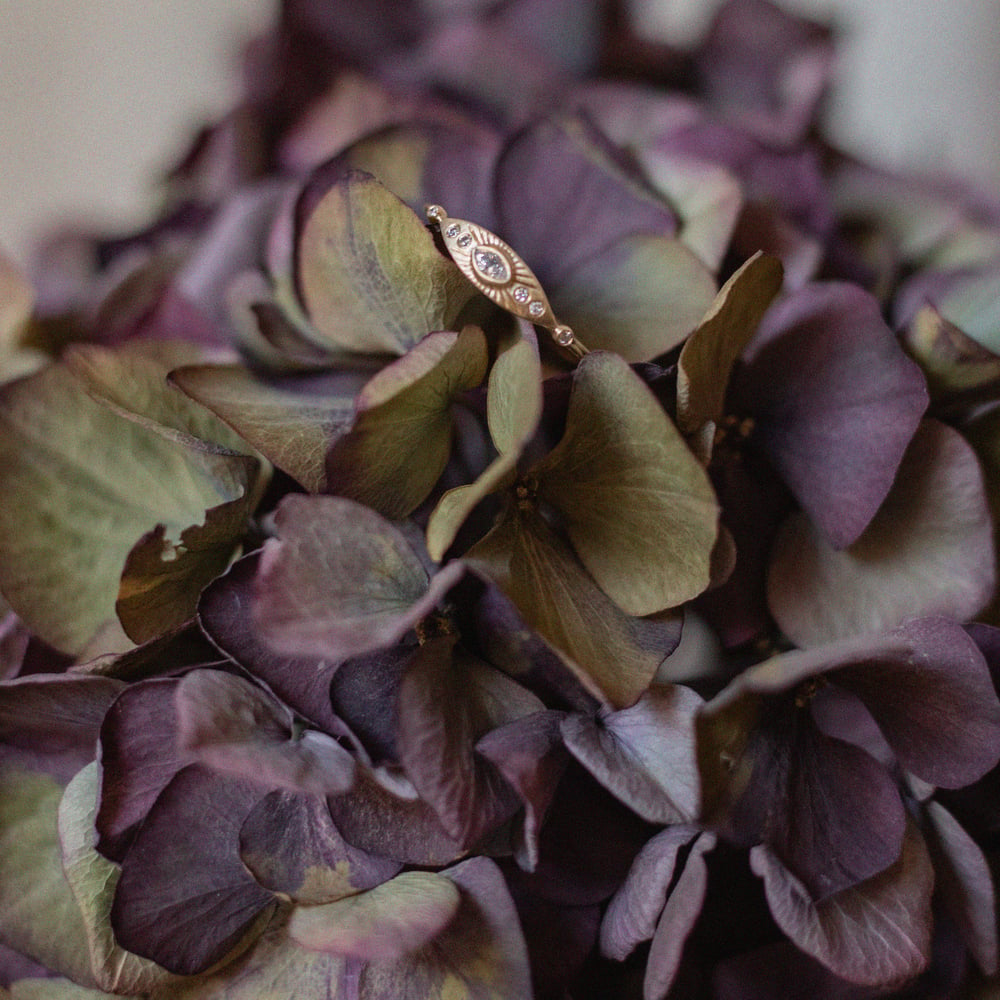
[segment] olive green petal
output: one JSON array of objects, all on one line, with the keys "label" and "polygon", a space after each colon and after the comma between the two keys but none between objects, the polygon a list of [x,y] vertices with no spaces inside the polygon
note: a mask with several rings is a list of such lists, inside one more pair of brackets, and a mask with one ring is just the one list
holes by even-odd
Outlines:
[{"label": "olive green petal", "polygon": [[540,496],[557,508],[574,549],[599,586],[629,615],[646,615],[679,605],[706,590],[711,579],[712,555],[718,532],[718,505],[707,474],[651,392],[620,357],[604,352],[587,355],[577,368],[564,437],[557,446],[535,469]]}]

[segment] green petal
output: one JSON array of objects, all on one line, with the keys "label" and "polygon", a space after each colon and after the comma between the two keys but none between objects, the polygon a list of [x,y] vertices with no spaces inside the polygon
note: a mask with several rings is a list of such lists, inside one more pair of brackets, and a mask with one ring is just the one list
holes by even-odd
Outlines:
[{"label": "green petal", "polygon": [[405,872],[370,890],[322,905],[294,908],[289,921],[289,933],[293,940],[310,950],[370,960],[382,960],[398,958],[428,943],[447,926],[459,908],[460,894],[454,883],[445,877],[430,872],[411,871]]},{"label": "green petal", "polygon": [[631,362],[649,360],[662,354],[678,344],[690,333],[710,306],[716,293],[716,285],[710,271],[679,239],[636,234],[579,266],[558,288],[549,290],[552,307],[561,322],[568,324],[589,348],[613,350]]},{"label": "green petal", "polygon": [[[249,509],[259,482],[254,461],[193,437],[203,419],[222,424],[208,412],[188,418],[180,405],[170,414],[152,404],[153,417],[141,416],[125,407],[127,382],[117,403],[96,403],[80,380],[65,365],[57,364],[0,390],[0,462],[5,472],[0,484],[0,546],[6,555],[0,568],[0,587],[12,607],[45,640],[65,652],[76,653],[114,616],[123,565],[137,541],[160,525],[174,544],[194,545],[198,538],[213,539],[208,561],[192,556],[185,562],[203,585],[222,568],[217,560],[218,522],[201,529],[207,511],[237,503],[220,514],[236,535],[244,527],[235,512]],[[186,398],[157,377],[159,392]],[[174,617],[183,620],[194,608],[176,607]],[[181,543],[182,532],[194,531]],[[170,426],[161,420],[178,417]],[[168,557],[179,551],[167,548]]]},{"label": "green petal", "polygon": [[504,585],[530,626],[558,651],[583,685],[603,702],[619,709],[634,704],[652,681],[660,665],[674,646],[667,643],[662,624],[628,616],[593,582],[569,548],[538,515],[520,517],[507,535],[511,543],[509,578]]},{"label": "green petal", "polygon": [[968,400],[969,394],[995,396],[997,384],[1000,380],[1000,356],[983,346],[941,315],[932,305],[926,305],[918,312],[902,335],[905,348],[921,367],[927,379],[932,399],[936,402],[946,404],[955,398]]},{"label": "green petal", "polygon": [[9,993],[0,988],[0,1000],[138,1000],[136,999],[87,988],[62,978],[43,978],[41,979],[23,979],[11,983]]},{"label": "green petal", "polygon": [[540,495],[558,509],[576,552],[599,586],[630,615],[646,615],[677,606],[705,590],[710,580],[711,556],[717,535],[718,507],[708,476],[658,402],[626,363],[611,353],[596,353],[586,356],[577,368],[564,438],[536,470]]},{"label": "green petal", "polygon": [[481,383],[487,371],[488,351],[485,336],[478,327],[468,326],[459,334],[444,332],[432,334],[373,378],[358,397],[357,416],[352,429],[335,442],[326,459],[327,491],[356,500],[395,520],[406,517],[427,497],[444,470],[451,452],[452,434],[451,404],[458,396]]},{"label": "green petal", "polygon": [[782,287],[783,269],[780,260],[757,252],[722,287],[707,314],[685,343],[678,362],[677,385],[677,423],[686,434],[694,434],[708,421],[720,421],[724,415],[725,397],[732,368],[753,336],[765,312]]},{"label": "green petal", "polygon": [[501,343],[497,358],[490,372],[487,400],[487,414],[490,433],[499,455],[472,484],[456,487],[444,494],[432,514],[427,526],[427,546],[433,559],[440,561],[473,508],[485,497],[508,483],[526,444],[536,430],[542,409],[541,369],[537,341],[530,328],[518,326],[513,334]]},{"label": "green petal", "polygon": [[637,153],[649,182],[665,196],[680,217],[679,239],[711,269],[717,272],[728,248],[743,202],[742,186],[736,177],[723,167],[680,155],[672,155],[648,148]]},{"label": "green petal", "polygon": [[408,207],[370,176],[354,172],[332,186],[304,223],[298,247],[299,287],[312,325],[332,348],[359,352],[403,354],[429,332],[450,329],[462,307],[476,293],[451,260],[437,251],[430,232]]},{"label": "green petal", "polygon": [[276,466],[290,475],[310,492],[320,492],[325,482],[325,456],[330,443],[349,426],[354,417],[355,386],[346,382],[342,392],[319,395],[311,392],[297,392],[283,383],[265,382],[242,366],[205,365],[183,367],[171,373],[171,380],[190,396],[214,412]]},{"label": "green petal", "polygon": [[249,952],[215,972],[156,990],[149,995],[148,1000],[286,1000],[302,1000],[313,997],[338,997],[344,962],[340,957],[322,953],[305,951],[289,939],[286,929],[278,919],[259,939]]},{"label": "green petal", "polygon": [[86,926],[63,872],[56,817],[63,790],[53,779],[8,768],[0,772],[0,941],[52,971],[88,985],[95,985],[91,971]]},{"label": "green petal", "polygon": [[110,923],[110,913],[120,868],[99,854],[93,845],[98,796],[98,766],[95,762],[82,769],[68,785],[59,806],[58,825],[65,876],[83,917],[92,972],[98,986],[113,993],[143,993],[161,984],[183,982],[153,962],[126,951],[115,942]]}]

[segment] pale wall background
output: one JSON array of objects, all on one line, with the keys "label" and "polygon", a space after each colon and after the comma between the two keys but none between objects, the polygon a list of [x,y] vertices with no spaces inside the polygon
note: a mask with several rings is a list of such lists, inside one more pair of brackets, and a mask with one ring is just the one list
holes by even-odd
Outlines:
[{"label": "pale wall background", "polygon": [[[144,218],[156,173],[182,149],[188,130],[227,109],[237,93],[236,65],[241,42],[268,22],[273,5],[267,0],[0,0],[0,244],[24,261],[37,234],[55,220],[68,216],[105,225],[130,225]],[[885,165],[957,173],[1000,189],[1000,0],[782,0],[789,9],[836,18],[846,32],[827,130],[843,145]],[[688,41],[702,32],[718,0],[633,0],[645,29]]]}]

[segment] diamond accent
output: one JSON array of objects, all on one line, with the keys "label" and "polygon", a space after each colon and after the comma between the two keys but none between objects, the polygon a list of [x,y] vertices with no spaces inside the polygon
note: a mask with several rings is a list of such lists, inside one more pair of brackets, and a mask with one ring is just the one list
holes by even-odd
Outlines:
[{"label": "diamond accent", "polygon": [[566,326],[560,325],[555,328],[553,332],[553,336],[557,344],[562,347],[568,347],[574,342],[575,338],[572,329]]},{"label": "diamond accent", "polygon": [[468,234],[463,234],[457,241],[457,246],[464,248],[469,246],[472,242],[472,237]]},{"label": "diamond accent", "polygon": [[530,300],[531,296],[529,289],[522,285],[520,285],[515,287],[512,294],[515,301],[521,304],[525,304]]},{"label": "diamond accent", "polygon": [[539,300],[531,303],[528,310],[531,316],[537,318],[542,316],[546,310],[544,306]]},{"label": "diamond accent", "polygon": [[509,263],[496,250],[481,246],[474,251],[472,258],[474,268],[484,278],[493,282],[504,282],[509,280],[511,276]]},{"label": "diamond accent", "polygon": [[461,227],[456,224],[451,224],[445,229],[445,233],[446,237],[453,238],[457,236],[461,231]]}]

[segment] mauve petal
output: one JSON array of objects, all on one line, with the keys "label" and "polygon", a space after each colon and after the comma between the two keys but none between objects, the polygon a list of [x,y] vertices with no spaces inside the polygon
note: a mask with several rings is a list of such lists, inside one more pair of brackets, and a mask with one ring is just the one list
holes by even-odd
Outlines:
[{"label": "mauve petal", "polygon": [[777,923],[796,945],[845,979],[858,984],[887,987],[913,977],[927,966],[930,956],[932,922],[930,905],[935,873],[919,833],[911,826],[906,831],[901,855],[894,865],[868,880],[817,903],[766,847],[754,847],[751,852],[751,868],[763,879],[770,909]]},{"label": "mauve petal", "polygon": [[122,861],[137,828],[161,792],[180,770],[194,761],[193,755],[178,746],[175,694],[179,681],[172,679],[158,679],[143,682],[125,689],[111,706],[101,727],[99,755],[100,771],[100,802],[95,822],[98,850],[111,861]]},{"label": "mauve petal", "polygon": [[316,658],[296,658],[276,653],[264,643],[251,615],[254,582],[259,560],[259,551],[236,561],[227,572],[203,590],[199,606],[199,621],[204,631],[218,648],[264,684],[292,709],[327,732],[337,735],[340,724],[330,702],[330,681],[336,670],[336,663]]},{"label": "mauve petal", "polygon": [[344,792],[354,783],[355,759],[329,735],[313,730],[298,731],[290,711],[266,691],[235,675],[213,670],[194,670],[182,679],[175,694],[179,745],[192,753],[197,760],[220,772],[262,784],[322,795]]},{"label": "mauve petal", "polygon": [[608,714],[599,720],[579,714],[569,715],[562,721],[561,730],[567,748],[600,784],[647,821],[662,824],[691,822],[698,813],[700,790],[695,750],[694,717],[703,700],[690,689],[675,685],[653,685],[630,708]]},{"label": "mauve petal", "polygon": [[670,826],[648,841],[636,857],[622,886],[611,899],[602,920],[600,934],[600,947],[602,955],[616,961],[624,961],[639,944],[652,938],[675,879],[675,872],[681,852],[691,844],[699,834],[697,827],[685,825]]},{"label": "mauve petal", "polygon": [[427,572],[400,531],[373,511],[347,499],[330,496],[304,496],[291,494],[282,501],[276,516],[278,535],[265,542],[255,587],[254,618],[264,640],[276,650],[290,655],[327,657],[338,662],[393,643],[434,608],[444,591],[462,574],[461,565],[448,566],[436,576],[434,586],[429,589]]},{"label": "mauve petal", "polygon": [[678,973],[685,943],[700,914],[708,887],[708,869],[703,855],[715,846],[715,838],[709,834],[701,834],[693,843],[676,883],[671,890],[651,943],[644,982],[644,996],[650,1000],[664,1000],[673,985]]},{"label": "mauve petal", "polygon": [[934,861],[937,893],[960,931],[963,941],[985,976],[996,976],[998,962],[998,936],[996,891],[990,865],[982,849],[940,803],[932,801],[925,806],[931,829],[928,833],[928,847]]},{"label": "mauve petal", "polygon": [[[808,687],[767,699],[746,690],[756,679],[779,674],[782,661],[798,664],[800,658],[788,653],[741,676],[729,689],[705,706],[698,719],[699,759],[708,796],[718,796],[716,786],[722,784],[721,800],[707,806],[715,824],[744,845],[765,842],[818,900],[884,870],[897,859],[906,817],[895,781],[879,763],[858,747],[822,734],[809,711]],[[721,775],[713,776],[711,766],[717,756]],[[820,662],[802,662],[815,671]]]},{"label": "mauve petal", "polygon": [[[814,148],[776,149],[750,134],[741,123],[728,125],[709,119],[690,123],[658,138],[653,148],[665,154],[684,156],[723,166],[740,180],[745,200],[744,211],[751,210],[755,216],[765,214],[770,217],[774,226],[791,228],[804,234],[823,234],[831,228],[834,218],[820,159]],[[745,247],[747,257],[758,249],[771,250],[768,246]],[[741,230],[745,225],[746,219],[740,221]]]},{"label": "mauve petal", "polygon": [[496,229],[493,193],[493,173],[501,142],[494,131],[482,125],[457,119],[451,122],[430,123],[417,121],[394,125],[359,140],[314,172],[301,198],[297,209],[300,219],[305,219],[332,184],[351,170],[362,170],[373,175],[421,217],[427,204],[441,204],[451,216],[471,220],[491,230]]},{"label": "mauve petal", "polygon": [[619,161],[620,153],[586,118],[580,116],[543,120],[518,134],[503,152],[497,166],[497,205],[502,235],[529,264],[543,286],[551,291],[581,264],[599,257],[608,247],[627,237],[641,234],[671,236],[676,228],[676,219],[667,202],[651,191]]},{"label": "mauve petal", "polygon": [[759,134],[779,143],[793,143],[799,140],[813,118],[817,105],[829,82],[833,63],[833,36],[829,27],[795,15],[766,0],[732,0],[721,7],[697,56],[699,77],[713,104],[741,122],[749,125]]},{"label": "mauve petal", "polygon": [[498,586],[476,570],[471,568],[469,576],[478,581],[479,591],[469,602],[471,606],[469,628],[476,638],[476,643],[486,660],[507,673],[536,694],[551,708],[594,712],[600,703],[581,683],[559,655],[529,627],[515,605]]},{"label": "mauve petal", "polygon": [[421,797],[434,807],[446,831],[465,846],[471,845],[511,817],[517,808],[516,794],[490,761],[474,752],[475,741],[487,731],[542,709],[541,702],[511,679],[464,652],[452,636],[427,641],[411,656],[400,687],[398,703],[398,744],[401,763]]},{"label": "mauve petal", "polygon": [[526,870],[533,871],[538,863],[538,845],[539,831],[569,758],[561,738],[560,725],[564,713],[545,709],[492,730],[480,739],[475,750],[490,761],[513,788],[523,803],[524,813],[514,851],[515,859]]},{"label": "mauve petal", "polygon": [[396,762],[399,758],[397,743],[397,704],[399,687],[404,672],[416,645],[415,639],[345,661],[337,668],[329,682],[329,699],[334,710],[364,746],[373,763],[388,761]]},{"label": "mauve petal", "polygon": [[729,404],[737,413],[755,418],[753,438],[765,451],[804,509],[837,549],[855,542],[885,499],[904,454],[929,400],[920,368],[906,356],[882,318],[877,300],[853,285],[828,283],[810,285],[769,309],[749,349],[745,366],[734,373]]},{"label": "mauve petal", "polygon": [[0,682],[0,745],[13,749],[13,753],[33,770],[46,771],[59,780],[66,779],[94,759],[101,724],[107,710],[123,687],[122,682],[109,678],[71,674],[33,674]]},{"label": "mauve petal", "polygon": [[268,890],[287,896],[297,903],[312,904],[328,902],[375,886],[394,876],[400,869],[399,863],[363,852],[347,844],[334,825],[325,799],[277,789],[267,795],[252,808],[240,830],[240,857],[258,883]]},{"label": "mauve petal", "polygon": [[413,793],[406,798],[391,792],[378,781],[368,769],[359,767],[354,786],[346,793],[329,797],[328,803],[333,821],[347,843],[369,853],[412,865],[437,867],[454,861],[465,853],[463,846],[445,831],[433,808]]},{"label": "mauve petal", "polygon": [[179,772],[158,797],[124,859],[110,917],[119,945],[180,975],[203,972],[239,947],[274,905],[274,896],[254,882],[239,858],[239,832],[244,819],[263,794],[259,786],[216,776],[196,765]]},{"label": "mauve petal", "polygon": [[924,420],[912,440],[888,496],[861,537],[845,550],[835,550],[801,511],[790,516],[780,528],[773,547],[767,585],[769,608],[785,635],[799,647],[812,647],[845,637],[889,629],[912,617],[938,615],[966,622],[981,611],[994,593],[996,574],[993,528],[981,466],[968,442],[953,428],[934,420]]},{"label": "mauve petal", "polygon": [[975,643],[958,624],[943,618],[915,619],[893,630],[885,639],[885,653],[873,649],[871,655],[853,664],[827,671],[828,680],[849,690],[863,701],[904,767],[926,781],[944,788],[957,788],[972,783],[994,767],[1000,757],[1000,706],[985,660]]}]

